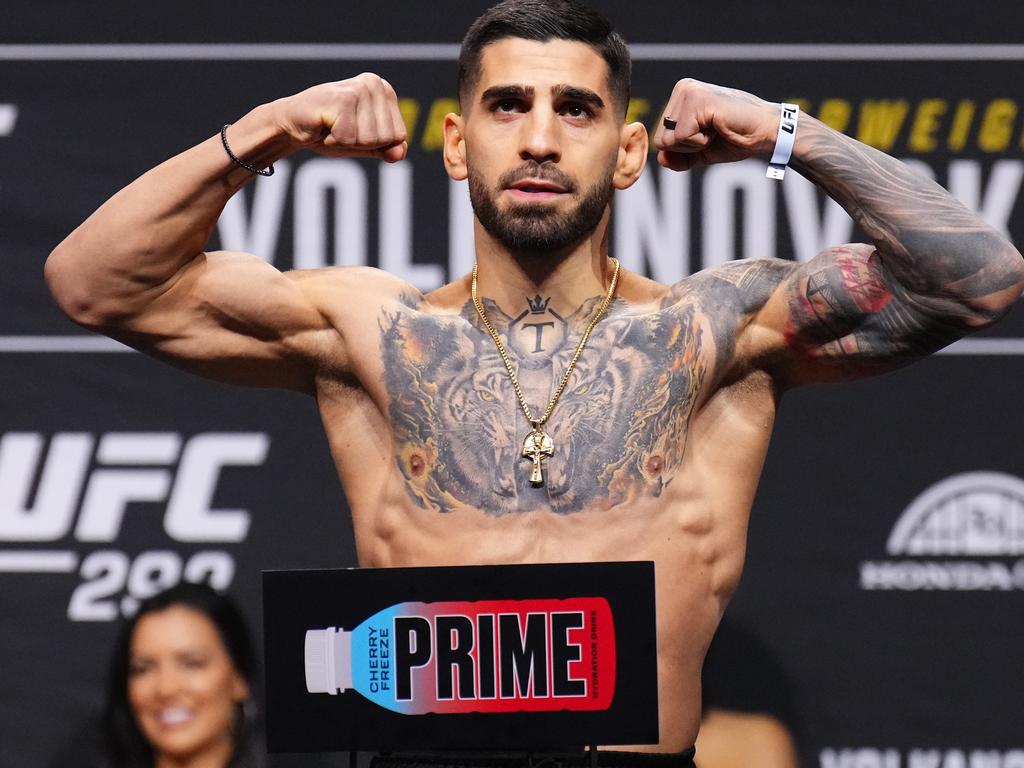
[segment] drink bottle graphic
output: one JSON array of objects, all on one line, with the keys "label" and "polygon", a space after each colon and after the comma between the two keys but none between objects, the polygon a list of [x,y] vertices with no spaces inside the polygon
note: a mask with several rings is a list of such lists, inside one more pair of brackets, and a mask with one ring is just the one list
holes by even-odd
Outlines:
[{"label": "drink bottle graphic", "polygon": [[598,596],[562,599],[419,602],[400,603],[383,609],[350,630],[333,627],[306,630],[304,657],[307,692],[335,695],[353,690],[380,706],[400,714],[548,711],[566,710],[589,711],[609,709],[615,695],[616,651],[613,617],[607,600]]}]

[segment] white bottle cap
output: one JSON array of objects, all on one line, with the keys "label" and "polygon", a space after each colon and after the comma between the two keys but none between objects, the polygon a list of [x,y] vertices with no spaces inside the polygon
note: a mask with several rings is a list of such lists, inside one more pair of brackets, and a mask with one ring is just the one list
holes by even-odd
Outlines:
[{"label": "white bottle cap", "polygon": [[308,693],[326,693],[333,695],[351,688],[351,632],[341,631],[334,627],[323,629],[311,629],[306,631],[304,649],[304,665],[306,686]]}]

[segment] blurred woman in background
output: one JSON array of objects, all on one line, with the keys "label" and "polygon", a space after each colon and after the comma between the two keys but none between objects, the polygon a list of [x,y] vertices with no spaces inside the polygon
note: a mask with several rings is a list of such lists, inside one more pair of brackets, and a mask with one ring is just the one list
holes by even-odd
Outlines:
[{"label": "blurred woman in background", "polygon": [[135,616],[124,625],[113,656],[105,719],[105,766],[112,768],[250,768],[263,765],[262,749],[256,737],[255,661],[249,632],[240,611],[231,600],[205,585],[181,583],[144,601]]},{"label": "blurred woman in background", "polygon": [[798,739],[800,730],[792,685],[789,677],[763,633],[747,626],[727,612],[717,630],[704,661],[702,673],[702,720],[696,743],[698,768],[798,768],[800,762]]}]

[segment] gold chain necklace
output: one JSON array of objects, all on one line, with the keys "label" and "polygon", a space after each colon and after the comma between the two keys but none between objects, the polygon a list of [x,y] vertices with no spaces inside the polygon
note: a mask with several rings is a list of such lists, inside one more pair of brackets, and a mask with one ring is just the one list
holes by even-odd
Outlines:
[{"label": "gold chain necklace", "polygon": [[606,312],[614,295],[618,280],[620,264],[616,258],[610,258],[615,268],[606,294],[588,325],[545,411],[539,419],[535,418],[523,394],[509,356],[498,334],[488,319],[478,295],[478,265],[474,264],[472,273],[471,292],[473,304],[480,319],[493,340],[501,357],[522,410],[532,429],[523,442],[522,455],[533,460],[530,483],[536,486],[543,485],[542,461],[555,453],[552,439],[542,428],[553,412],[580,357],[591,332]]}]

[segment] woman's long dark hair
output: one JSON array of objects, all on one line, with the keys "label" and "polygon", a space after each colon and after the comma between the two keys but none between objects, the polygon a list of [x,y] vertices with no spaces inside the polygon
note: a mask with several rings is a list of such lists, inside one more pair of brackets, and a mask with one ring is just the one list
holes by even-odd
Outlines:
[{"label": "woman's long dark hair", "polygon": [[249,686],[248,699],[238,708],[233,729],[234,751],[229,768],[250,768],[263,765],[256,704],[257,698],[255,689],[257,674],[256,660],[248,627],[239,609],[231,599],[217,592],[209,586],[182,582],[144,601],[135,615],[124,623],[117,640],[111,664],[104,720],[106,764],[110,768],[152,768],[155,762],[153,749],[139,729],[128,699],[128,686],[132,635],[142,616],[176,606],[185,606],[205,616],[214,626],[236,670]]}]

